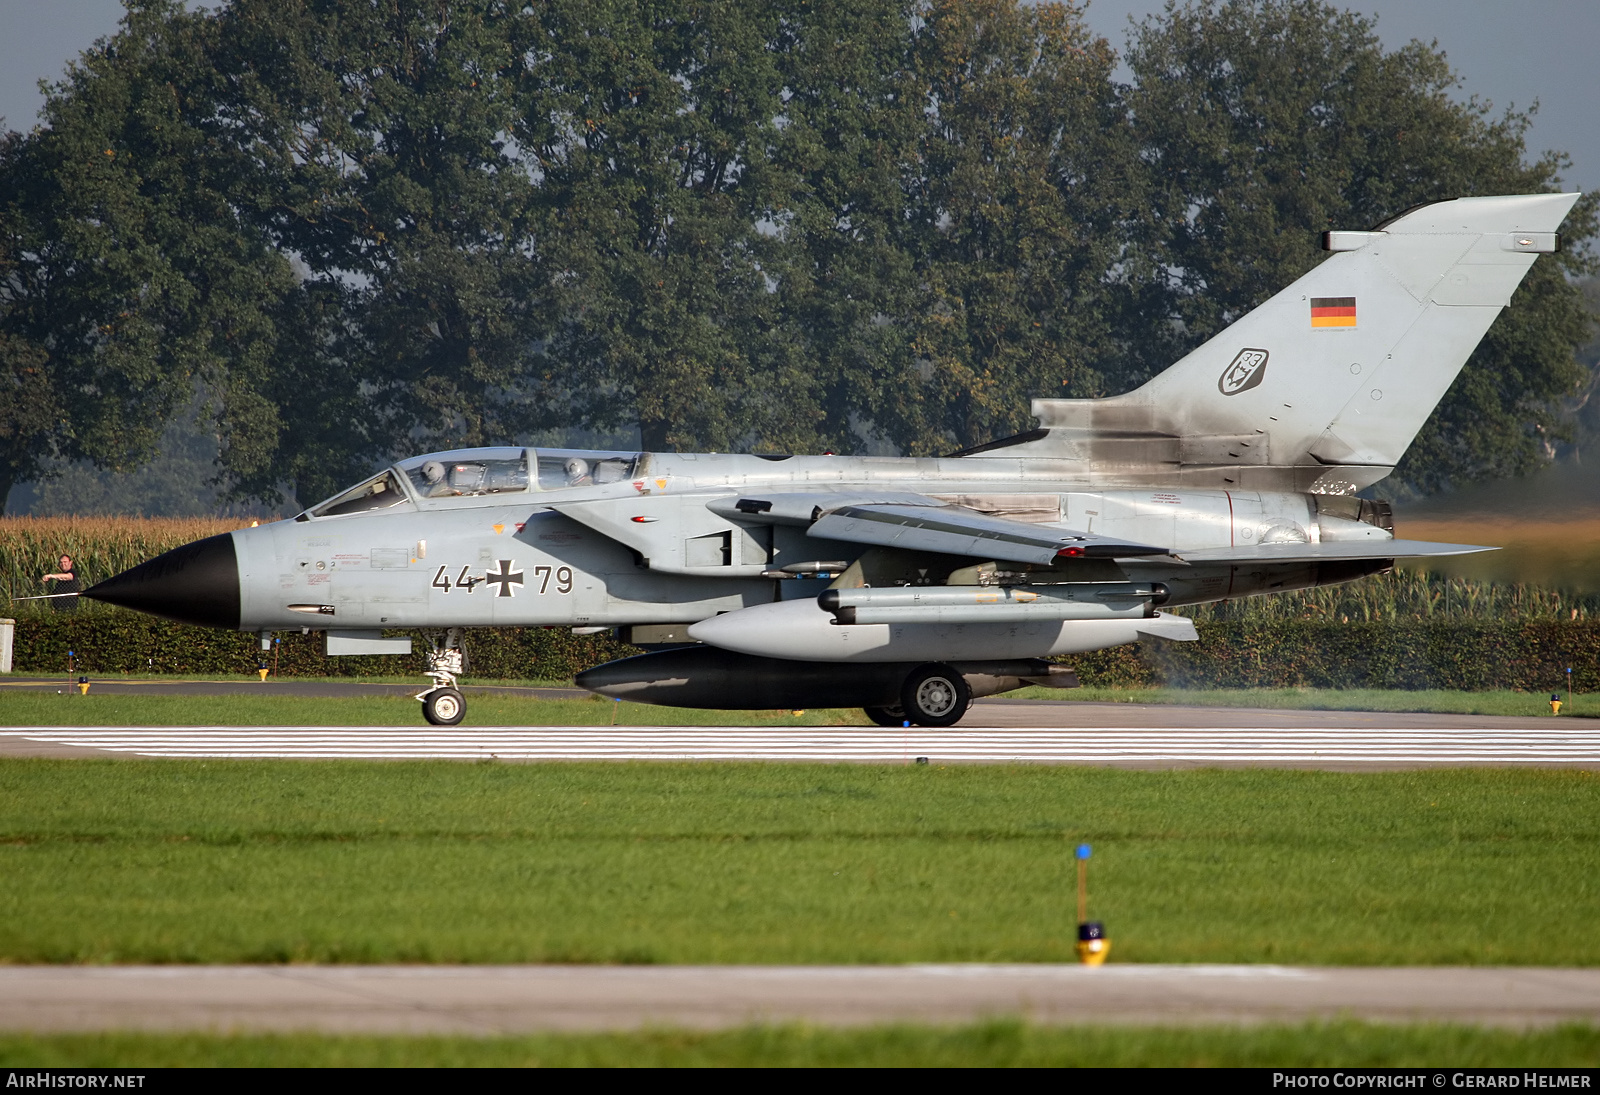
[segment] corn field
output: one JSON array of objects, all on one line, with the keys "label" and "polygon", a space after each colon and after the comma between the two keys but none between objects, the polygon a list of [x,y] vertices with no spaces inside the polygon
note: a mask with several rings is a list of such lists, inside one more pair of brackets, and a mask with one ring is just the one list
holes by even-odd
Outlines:
[{"label": "corn field", "polygon": [[1503,550],[1431,559],[1426,568],[1438,574],[1508,585],[1517,584],[1600,594],[1600,518],[1590,514],[1574,514],[1561,519],[1537,520],[1475,517],[1406,519],[1397,522],[1397,535],[1410,539],[1495,546]]},{"label": "corn field", "polygon": [[1341,585],[1185,607],[1178,611],[1199,621],[1269,622],[1299,620],[1348,623],[1353,622],[1436,621],[1485,622],[1508,620],[1571,621],[1586,620],[1600,612],[1600,598],[1520,583],[1499,583],[1399,568],[1392,572]]},{"label": "corn field", "polygon": [[[13,598],[42,595],[50,592],[41,576],[58,571],[59,555],[66,554],[74,560],[80,588],[85,588],[184,543],[241,527],[246,521],[222,518],[52,517],[0,517],[0,593],[8,600],[2,614],[15,618],[51,613],[50,601],[18,601]],[[89,601],[81,601],[79,611],[110,611]]]}]

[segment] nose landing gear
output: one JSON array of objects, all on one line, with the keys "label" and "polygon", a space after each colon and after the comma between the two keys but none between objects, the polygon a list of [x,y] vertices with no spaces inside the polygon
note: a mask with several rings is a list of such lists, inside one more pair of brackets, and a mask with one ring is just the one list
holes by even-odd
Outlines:
[{"label": "nose landing gear", "polygon": [[462,644],[463,632],[461,628],[450,628],[442,636],[428,635],[431,647],[427,653],[425,675],[433,680],[433,686],[416,695],[416,699],[421,701],[424,718],[429,724],[452,726],[460,723],[464,717],[466,709],[465,699],[458,686],[458,678],[464,671],[465,658]]}]

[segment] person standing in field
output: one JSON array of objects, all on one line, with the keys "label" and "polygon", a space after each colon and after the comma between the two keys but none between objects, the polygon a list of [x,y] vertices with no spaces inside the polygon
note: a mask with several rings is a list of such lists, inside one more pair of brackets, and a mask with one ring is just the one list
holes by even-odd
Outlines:
[{"label": "person standing in field", "polygon": [[[58,558],[59,571],[44,575],[44,581],[55,583],[49,590],[58,597],[51,603],[56,612],[75,612],[78,606],[78,593],[80,589],[73,562],[70,556],[63,554]],[[63,594],[70,594],[70,596],[58,596]]]}]

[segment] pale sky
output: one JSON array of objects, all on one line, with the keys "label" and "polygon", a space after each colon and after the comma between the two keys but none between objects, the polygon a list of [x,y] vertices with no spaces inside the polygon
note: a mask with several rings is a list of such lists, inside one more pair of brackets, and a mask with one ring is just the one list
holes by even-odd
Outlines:
[{"label": "pale sky", "polygon": [[[1462,79],[1461,96],[1476,95],[1499,106],[1541,104],[1529,141],[1531,153],[1559,147],[1570,153],[1574,162],[1567,183],[1586,189],[1600,189],[1600,69],[1595,60],[1600,46],[1600,0],[1359,0],[1347,7],[1378,16],[1378,33],[1391,50],[1414,38],[1438,42]],[[0,114],[11,128],[27,129],[43,100],[36,90],[37,80],[58,78],[67,62],[97,38],[114,32],[122,9],[117,0],[0,0]],[[1091,0],[1087,12],[1091,26],[1121,49],[1129,15],[1141,18],[1161,10],[1165,0]]]}]

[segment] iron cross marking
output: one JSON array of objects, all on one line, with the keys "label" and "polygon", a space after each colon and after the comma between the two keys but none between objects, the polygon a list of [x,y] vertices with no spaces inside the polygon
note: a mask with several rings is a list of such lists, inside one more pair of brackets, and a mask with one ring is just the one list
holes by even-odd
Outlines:
[{"label": "iron cross marking", "polygon": [[524,584],[523,574],[522,570],[512,571],[512,561],[502,559],[499,563],[500,571],[497,573],[487,573],[484,580],[488,583],[498,586],[498,597],[514,597],[513,585],[519,586]]}]

